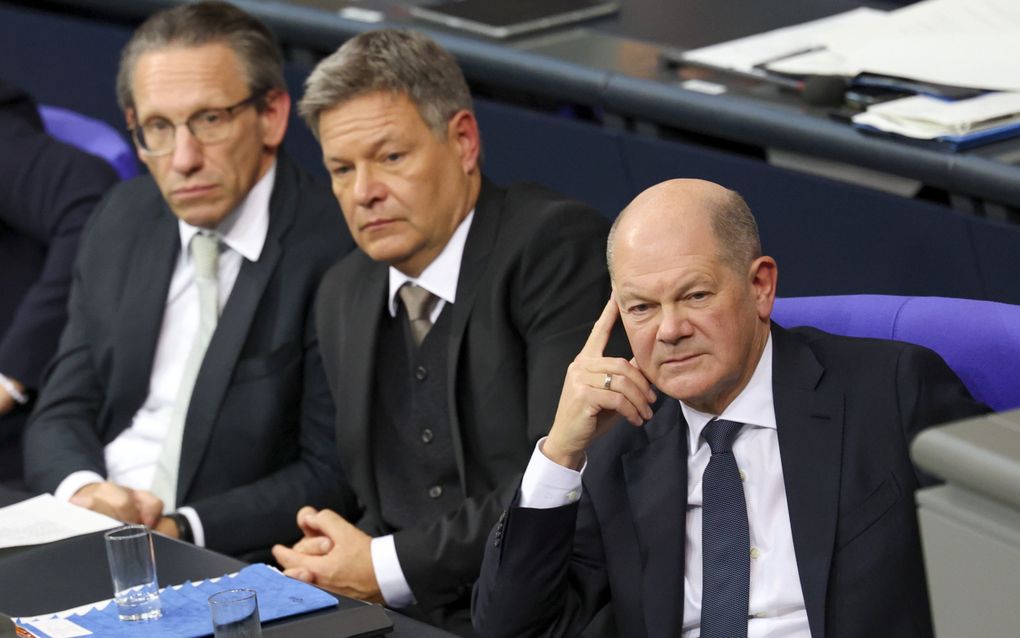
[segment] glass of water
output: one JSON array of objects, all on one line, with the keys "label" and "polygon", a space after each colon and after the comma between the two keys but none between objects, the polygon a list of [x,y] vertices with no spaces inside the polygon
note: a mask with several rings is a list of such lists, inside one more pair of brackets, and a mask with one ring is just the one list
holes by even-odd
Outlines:
[{"label": "glass of water", "polygon": [[117,606],[119,619],[123,621],[149,620],[159,618],[161,614],[161,609],[152,538],[149,529],[143,525],[128,525],[105,533],[107,554],[114,590],[114,600]]},{"label": "glass of water", "polygon": [[230,589],[215,593],[208,598],[215,638],[262,638],[256,591],[250,589]]}]

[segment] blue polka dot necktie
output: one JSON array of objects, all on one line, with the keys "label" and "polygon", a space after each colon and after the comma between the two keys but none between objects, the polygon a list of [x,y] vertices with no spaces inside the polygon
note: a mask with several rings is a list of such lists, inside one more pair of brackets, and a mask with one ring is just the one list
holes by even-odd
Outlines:
[{"label": "blue polka dot necktie", "polygon": [[742,482],[731,447],[744,424],[716,419],[706,425],[702,434],[713,452],[703,476],[703,523],[702,536],[703,558],[703,577],[701,627],[701,638],[746,638],[749,603],[749,561],[750,547],[747,511]]}]

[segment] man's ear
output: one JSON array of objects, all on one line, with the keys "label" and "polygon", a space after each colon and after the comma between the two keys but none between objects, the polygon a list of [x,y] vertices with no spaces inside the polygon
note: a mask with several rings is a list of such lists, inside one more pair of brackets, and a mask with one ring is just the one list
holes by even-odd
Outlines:
[{"label": "man's ear", "polygon": [[766,320],[770,317],[776,294],[778,275],[777,265],[773,257],[763,256],[753,260],[748,273],[749,282],[753,290],[757,312],[759,319]]},{"label": "man's ear", "polygon": [[[137,125],[137,118],[136,113],[133,107],[127,107],[124,112],[125,121],[127,129],[130,130]],[[142,154],[140,148],[135,141],[135,137],[132,133],[130,136],[130,142],[134,148],[139,161],[146,165],[147,157]]]},{"label": "man's ear", "polygon": [[469,175],[477,170],[480,152],[480,136],[477,121],[472,113],[467,110],[460,110],[449,120],[447,132],[449,142],[456,144],[460,155],[462,170]]},{"label": "man's ear", "polygon": [[262,128],[263,144],[268,148],[275,150],[281,145],[286,131],[291,105],[291,98],[287,91],[279,89],[274,89],[269,91],[263,99],[263,107],[259,114]]}]

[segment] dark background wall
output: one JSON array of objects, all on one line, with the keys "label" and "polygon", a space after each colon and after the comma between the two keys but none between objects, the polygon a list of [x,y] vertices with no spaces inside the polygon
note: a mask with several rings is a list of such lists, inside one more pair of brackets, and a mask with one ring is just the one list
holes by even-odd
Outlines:
[{"label": "dark background wall", "polygon": [[[758,218],[765,250],[779,261],[781,296],[864,293],[955,296],[1020,304],[1020,226],[963,214],[935,203],[900,197],[776,167],[735,152],[613,130],[554,111],[531,109],[479,98],[476,106],[486,151],[485,171],[498,182],[536,180],[587,202],[612,218],[637,192],[664,179],[683,176],[710,179],[742,192]],[[114,95],[114,76],[120,49],[128,39],[132,25],[0,3],[0,77],[30,91],[42,103],[70,108],[124,128]],[[303,124],[294,117],[284,147],[312,170],[322,172],[318,146]],[[291,62],[286,75],[296,100],[310,65]]]}]

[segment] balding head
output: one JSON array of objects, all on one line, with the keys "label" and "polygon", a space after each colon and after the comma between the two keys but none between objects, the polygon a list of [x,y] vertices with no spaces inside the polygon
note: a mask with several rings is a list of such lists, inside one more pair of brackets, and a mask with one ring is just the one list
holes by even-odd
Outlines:
[{"label": "balding head", "polygon": [[756,223],[746,203],[739,194],[712,182],[695,179],[674,179],[653,186],[642,192],[622,211],[613,224],[607,243],[607,260],[611,275],[614,270],[614,258],[615,246],[619,238],[626,236],[633,245],[642,246],[649,237],[677,236],[674,234],[700,229],[709,230],[720,259],[728,266],[740,272],[744,271],[753,260],[761,256],[761,247]]},{"label": "balding head", "polygon": [[740,196],[718,185],[700,180],[671,180],[646,190],[628,206],[615,223],[608,246],[614,293],[637,364],[646,377],[661,391],[705,413],[718,414],[739,394],[753,374],[768,339],[777,275],[775,261],[761,255],[755,223]]}]

